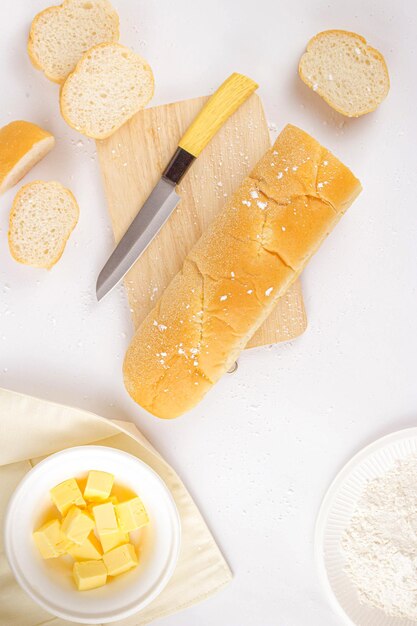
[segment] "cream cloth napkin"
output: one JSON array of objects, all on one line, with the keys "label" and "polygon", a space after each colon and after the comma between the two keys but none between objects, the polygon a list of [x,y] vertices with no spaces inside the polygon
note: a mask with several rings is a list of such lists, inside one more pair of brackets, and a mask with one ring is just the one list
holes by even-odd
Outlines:
[{"label": "cream cloth napkin", "polygon": [[[88,412],[0,389],[0,523],[2,524],[6,505],[14,489],[23,476],[43,457],[59,450],[73,446],[94,443],[118,448],[137,456],[153,468],[167,484],[175,500],[180,515],[182,528],[182,544],[178,563],[173,577],[159,597],[135,616],[116,622],[116,626],[140,626],[190,606],[210,596],[229,582],[232,578],[231,572],[194,502],[174,470],[169,466],[132,423],[107,420]],[[52,616],[34,603],[18,586],[8,566],[3,549],[3,536],[0,545],[0,626],[59,626],[72,623]]]}]

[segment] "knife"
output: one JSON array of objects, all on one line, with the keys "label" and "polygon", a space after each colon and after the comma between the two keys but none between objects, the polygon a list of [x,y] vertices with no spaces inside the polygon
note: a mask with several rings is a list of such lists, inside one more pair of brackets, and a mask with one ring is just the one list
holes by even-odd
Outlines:
[{"label": "knife", "polygon": [[241,74],[233,73],[217,90],[210,98],[183,136],[174,155],[163,172],[161,178],[123,236],[101,271],[97,280],[96,293],[99,301],[121,280],[147,247],[166,221],[180,200],[180,196],[176,192],[176,188],[194,161],[225,122],[249,97],[259,86],[251,79]]}]

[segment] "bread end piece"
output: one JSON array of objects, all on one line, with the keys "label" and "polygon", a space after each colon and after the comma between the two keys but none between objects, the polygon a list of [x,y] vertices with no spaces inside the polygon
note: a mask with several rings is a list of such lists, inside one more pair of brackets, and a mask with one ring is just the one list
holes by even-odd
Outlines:
[{"label": "bread end piece", "polygon": [[23,186],[18,192],[15,198],[10,212],[8,238],[10,251],[14,259],[20,263],[39,268],[49,269],[58,262],[64,251],[68,238],[78,222],[79,208],[73,193],[60,183],[55,181],[46,182],[38,180]]},{"label": "bread end piece", "polygon": [[43,71],[46,77],[53,82],[62,84],[85,52],[90,48],[104,42],[117,42],[119,38],[119,16],[108,0],[65,0],[61,5],[48,7],[35,16],[32,22],[29,34],[27,46],[28,54],[33,66],[37,69]]},{"label": "bread end piece", "polygon": [[10,123],[0,129],[0,195],[13,186],[26,175],[26,173],[48,153],[55,146],[55,140],[52,134],[33,123],[21,120],[17,120]]},{"label": "bread end piece", "polygon": [[154,93],[154,79],[152,71],[147,61],[126,47],[116,43],[97,45],[86,52],[61,88],[60,105],[62,116],[71,127],[89,137],[96,139],[103,139],[110,136],[136,113],[147,105]]},{"label": "bread end piece", "polygon": [[29,170],[45,156],[55,146],[55,140],[53,135],[39,126],[23,120],[17,120],[0,128],[0,194],[4,193],[22,179]]},{"label": "bread end piece", "polygon": [[388,94],[390,86],[388,69],[383,55],[376,49],[368,45],[363,37],[353,32],[341,30],[329,30],[318,33],[308,42],[306,51],[300,59],[298,71],[303,82],[319,95],[333,108],[340,113],[348,117],[358,117],[375,110]]}]

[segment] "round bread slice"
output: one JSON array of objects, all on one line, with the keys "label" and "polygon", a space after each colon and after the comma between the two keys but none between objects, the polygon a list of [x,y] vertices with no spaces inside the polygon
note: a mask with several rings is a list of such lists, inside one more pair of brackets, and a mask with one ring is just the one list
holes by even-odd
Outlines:
[{"label": "round bread slice", "polygon": [[154,90],[154,82],[152,70],[145,60],[127,48],[119,44],[101,44],[86,52],[73,72],[69,75],[61,89],[60,103],[62,115],[70,126],[87,136],[97,139],[104,139],[113,133],[151,100]]},{"label": "round bread slice", "polygon": [[0,195],[13,186],[38,162],[53,148],[55,141],[53,135],[34,124],[20,120],[12,122],[0,129]]},{"label": "round bread slice", "polygon": [[73,69],[84,53],[90,48],[100,43],[118,41],[119,37],[119,17],[108,0],[65,0],[62,5],[50,7],[44,10],[35,17],[31,26],[28,43],[28,54],[34,66],[44,72],[47,77],[53,82],[62,83]]},{"label": "round bread slice", "polygon": [[337,111],[348,117],[358,117],[376,109],[388,94],[390,84],[388,71],[386,63],[381,53],[367,44],[366,40],[361,36],[351,32],[340,30],[330,30],[319,33],[310,40],[299,64],[299,74],[302,80]]},{"label": "round bread slice", "polygon": [[58,182],[34,181],[22,187],[15,197],[10,214],[8,239],[11,253],[16,261],[35,267],[50,269],[62,256],[67,240],[78,222],[79,210],[78,205],[72,193]]}]

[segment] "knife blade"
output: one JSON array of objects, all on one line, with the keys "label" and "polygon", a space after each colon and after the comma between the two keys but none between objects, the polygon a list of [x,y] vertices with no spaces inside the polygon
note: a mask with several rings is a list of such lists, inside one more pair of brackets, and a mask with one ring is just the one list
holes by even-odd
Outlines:
[{"label": "knife blade", "polygon": [[96,288],[98,302],[122,279],[156,235],[178,203],[180,198],[175,190],[175,186],[164,179],[160,179],[148,198],[104,266],[98,277]]},{"label": "knife blade", "polygon": [[197,157],[224,123],[259,86],[252,80],[241,74],[234,73],[225,81],[211,97],[187,130],[180,141],[177,149],[158,182],[104,266],[97,279],[96,291],[98,302],[122,279],[151,242],[177,205],[180,199],[176,191],[176,187]]}]

